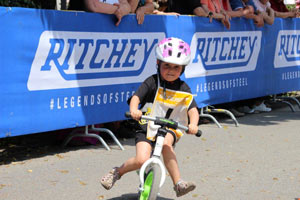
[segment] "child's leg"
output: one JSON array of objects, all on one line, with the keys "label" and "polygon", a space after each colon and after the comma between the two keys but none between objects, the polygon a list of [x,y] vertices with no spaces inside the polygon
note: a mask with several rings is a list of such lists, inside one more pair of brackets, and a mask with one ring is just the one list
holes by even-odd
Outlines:
[{"label": "child's leg", "polygon": [[171,177],[174,184],[175,185],[180,179],[180,174],[178,165],[175,152],[172,145],[173,145],[174,139],[173,135],[169,133],[168,133],[165,138],[162,152],[165,165]]},{"label": "child's leg", "polygon": [[165,139],[165,141],[162,153],[163,153],[164,162],[167,169],[171,177],[174,184],[174,189],[176,193],[176,196],[179,197],[186,194],[191,191],[195,189],[196,185],[195,184],[191,182],[187,182],[180,179],[180,174],[178,165],[175,152],[172,145],[174,140],[174,137],[170,134],[168,133]]},{"label": "child's leg", "polygon": [[117,167],[113,168],[110,172],[102,177],[101,181],[100,181],[103,187],[108,190],[112,188],[116,181],[120,179],[122,175],[130,171],[132,171],[140,168],[143,163],[150,157],[152,148],[150,144],[144,141],[141,141],[136,144],[136,156],[127,160],[121,167]]},{"label": "child's leg", "polygon": [[133,171],[138,169],[142,166],[145,161],[149,159],[151,154],[152,148],[150,144],[144,141],[141,141],[136,144],[136,156],[129,159],[120,167],[119,166],[118,171],[120,175],[121,176],[128,172]]}]

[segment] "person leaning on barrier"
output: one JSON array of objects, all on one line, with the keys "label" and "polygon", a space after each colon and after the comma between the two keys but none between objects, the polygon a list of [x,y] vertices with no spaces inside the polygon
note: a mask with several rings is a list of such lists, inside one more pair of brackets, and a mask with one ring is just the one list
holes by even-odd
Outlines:
[{"label": "person leaning on barrier", "polygon": [[122,17],[123,17],[133,11],[132,10],[131,6],[127,0],[84,0],[86,11],[101,13],[109,14],[113,14],[117,17],[117,21],[115,25],[117,26],[120,24]]},{"label": "person leaning on barrier", "polygon": [[243,10],[247,7],[249,7],[251,11],[253,8],[253,10],[254,11],[247,14],[243,16],[248,19],[252,19],[254,20],[254,24],[258,27],[263,27],[264,25],[264,21],[263,17],[261,13],[257,12],[256,6],[254,4],[252,0],[230,0],[230,4],[233,10],[237,11],[238,10]]},{"label": "person leaning on barrier", "polygon": [[165,11],[166,12],[170,12],[187,15],[194,15],[202,17],[208,17],[209,15],[202,7],[200,0],[169,0],[167,1],[168,5]]},{"label": "person leaning on barrier", "polygon": [[221,21],[226,28],[229,29],[230,29],[230,17],[227,13],[223,8],[221,4],[220,0],[200,0],[202,5],[202,7],[206,12],[210,13],[209,18],[210,16],[210,22],[211,22],[213,18]]},{"label": "person leaning on barrier", "polygon": [[[181,14],[190,15],[194,15],[202,17],[207,17],[211,18],[210,23],[213,18],[216,19],[223,19],[224,17],[224,23],[223,24],[228,28],[230,28],[229,16],[226,13],[221,7],[220,11],[223,13],[215,13],[215,14],[208,9],[204,9],[203,5],[200,0],[185,0],[187,1],[179,0],[155,0],[154,3],[155,8],[153,12],[153,14],[167,15],[175,15],[179,16]],[[226,20],[224,16],[228,17],[226,18]]]},{"label": "person leaning on barrier", "polygon": [[253,0],[254,3],[257,9],[257,12],[261,13],[262,17],[263,15],[264,22],[270,25],[272,25],[274,23],[275,15],[274,11],[271,7],[269,0]]},{"label": "person leaning on barrier", "polygon": [[283,2],[283,0],[269,0],[269,1],[271,5],[272,10],[273,9],[275,13],[275,17],[284,18],[293,18],[299,16],[299,13],[297,9],[293,9],[290,11],[288,10],[286,6]]},{"label": "person leaning on barrier", "polygon": [[128,14],[134,12],[135,10],[132,5],[136,3],[134,2],[139,0],[87,0],[70,0],[68,8],[68,10],[79,10],[98,13],[110,14],[114,14],[117,18],[116,27],[120,24],[122,17],[123,17]]},{"label": "person leaning on barrier", "polygon": [[252,6],[247,6],[242,9],[238,10],[232,10],[230,3],[230,1],[228,0],[220,0],[222,4],[223,9],[226,11],[226,12],[231,18],[236,17],[242,17],[248,14],[253,13],[254,13],[254,10]]},{"label": "person leaning on barrier", "polygon": [[179,16],[180,14],[176,12],[166,12],[166,11],[168,7],[168,0],[155,0],[153,1],[154,9],[153,14],[164,15],[174,15]]}]

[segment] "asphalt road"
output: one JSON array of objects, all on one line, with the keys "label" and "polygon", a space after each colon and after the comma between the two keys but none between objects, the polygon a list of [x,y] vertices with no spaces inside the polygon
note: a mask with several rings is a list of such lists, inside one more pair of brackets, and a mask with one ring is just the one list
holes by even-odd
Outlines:
[{"label": "asphalt road", "polygon": [[[223,128],[219,128],[213,123],[200,126],[204,135],[200,138],[188,135],[184,136],[176,147],[177,156],[183,179],[196,182],[197,188],[192,192],[179,199],[238,200],[272,200],[276,199],[293,200],[300,197],[300,112],[298,107],[294,113],[287,107],[273,109],[270,113],[251,114],[238,119],[240,126],[236,127],[229,118],[221,121]],[[20,141],[0,139],[0,199],[7,200],[79,200],[96,200],[107,199],[112,200],[137,199],[138,177],[135,172],[126,174],[109,192],[102,188],[99,182],[101,176],[106,173],[114,166],[120,165],[124,161],[135,154],[134,139],[120,140],[126,151],[121,151],[116,144],[110,143],[111,151],[105,150],[102,145],[77,146],[61,148],[56,141],[48,135],[43,137],[26,136]],[[170,177],[167,175],[167,179],[161,190],[161,200],[167,200],[176,199]]]}]

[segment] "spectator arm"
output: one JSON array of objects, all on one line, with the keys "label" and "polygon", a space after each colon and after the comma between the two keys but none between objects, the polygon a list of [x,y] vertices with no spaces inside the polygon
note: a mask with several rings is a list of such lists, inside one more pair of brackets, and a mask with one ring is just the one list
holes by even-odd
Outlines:
[{"label": "spectator arm", "polygon": [[274,15],[274,10],[272,8],[269,8],[268,7],[267,12],[262,12],[263,17],[265,22],[270,25],[272,25],[274,23],[275,13]]},{"label": "spectator arm", "polygon": [[143,9],[144,14],[149,14],[153,13],[154,9],[154,4],[153,6],[152,0],[147,0],[144,6],[137,8],[139,9]]},{"label": "spectator arm", "polygon": [[99,13],[112,14],[114,14],[118,8],[117,6],[110,4],[100,2],[97,0],[85,0],[85,6],[87,10],[87,11]]},{"label": "spectator arm", "polygon": [[196,16],[205,17],[209,16],[208,15],[208,11],[207,13],[202,7],[198,7],[194,9],[193,12]]},{"label": "spectator arm", "polygon": [[296,13],[294,12],[282,12],[274,11],[275,13],[275,17],[283,18],[296,17]]}]

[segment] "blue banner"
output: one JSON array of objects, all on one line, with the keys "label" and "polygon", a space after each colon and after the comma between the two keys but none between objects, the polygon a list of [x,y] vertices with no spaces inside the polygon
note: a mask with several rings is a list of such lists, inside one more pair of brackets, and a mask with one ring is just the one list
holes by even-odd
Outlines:
[{"label": "blue banner", "polygon": [[147,15],[143,25],[138,25],[134,14],[125,16],[118,28],[114,25],[116,20],[115,16],[95,13],[0,7],[0,89],[0,137],[14,136],[74,127],[120,120],[124,120],[124,113],[128,108],[127,101],[144,79],[156,72],[156,61],[154,51],[156,45],[162,38],[171,36],[180,38],[191,44],[193,58],[182,77],[191,88],[199,107],[289,91],[300,90],[300,70],[299,65],[300,43],[299,19],[276,19],[273,26],[266,25],[262,28],[257,28],[252,21],[241,18],[233,19],[231,29],[227,30],[220,22],[216,21],[209,23],[209,19],[191,16],[169,16]]}]

